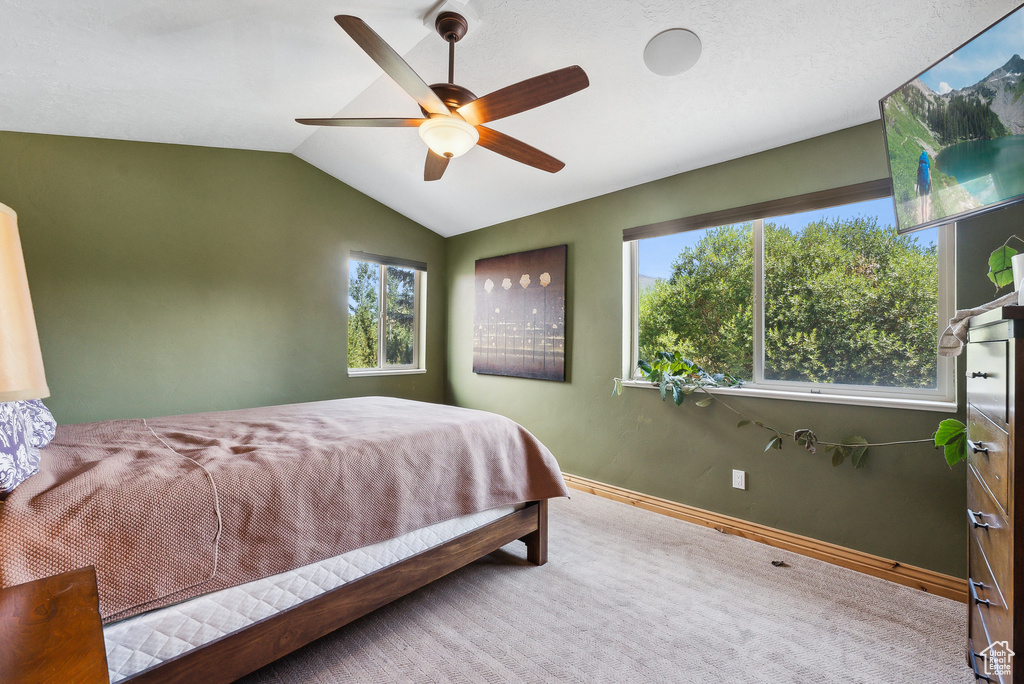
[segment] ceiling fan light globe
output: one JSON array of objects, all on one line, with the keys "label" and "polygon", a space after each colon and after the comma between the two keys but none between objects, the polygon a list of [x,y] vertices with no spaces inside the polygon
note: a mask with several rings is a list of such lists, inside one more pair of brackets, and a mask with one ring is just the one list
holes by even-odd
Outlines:
[{"label": "ceiling fan light globe", "polygon": [[443,157],[452,158],[463,155],[476,145],[479,139],[479,133],[473,125],[454,117],[435,117],[426,121],[418,127],[420,137],[434,153]]}]

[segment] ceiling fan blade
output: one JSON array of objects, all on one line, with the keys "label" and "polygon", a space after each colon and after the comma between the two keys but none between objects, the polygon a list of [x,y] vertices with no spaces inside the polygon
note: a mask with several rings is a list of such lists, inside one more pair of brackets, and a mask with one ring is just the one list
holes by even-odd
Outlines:
[{"label": "ceiling fan blade", "polygon": [[559,172],[566,164],[535,148],[507,135],[483,126],[477,126],[479,137],[478,145],[519,162],[552,173]]},{"label": "ceiling fan blade", "polygon": [[365,127],[417,127],[429,119],[385,118],[303,118],[295,120],[300,124],[316,126]]},{"label": "ceiling fan blade", "polygon": [[424,174],[424,181],[430,181],[439,180],[444,173],[450,160],[449,158],[439,155],[428,149],[425,165]]},{"label": "ceiling fan blade", "polygon": [[334,19],[366,53],[404,90],[426,111],[433,114],[449,115],[450,111],[446,105],[396,51],[392,48],[361,19],[348,15],[338,15]]},{"label": "ceiling fan blade", "polygon": [[455,110],[468,122],[475,125],[495,120],[535,108],[566,96],[588,87],[590,81],[583,69],[578,66],[571,66],[528,79],[488,94]]}]

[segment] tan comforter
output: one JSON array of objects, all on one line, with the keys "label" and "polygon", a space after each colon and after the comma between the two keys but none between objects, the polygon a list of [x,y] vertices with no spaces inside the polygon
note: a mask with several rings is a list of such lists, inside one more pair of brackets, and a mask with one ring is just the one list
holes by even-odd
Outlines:
[{"label": "tan comforter", "polygon": [[55,440],[42,453],[40,472],[18,487],[0,507],[0,586],[8,586],[88,565],[97,567],[102,617],[108,622],[203,594],[295,568],[431,524],[493,507],[568,494],[553,456],[539,441],[515,422],[490,413],[382,397],[360,398],[143,420],[121,420],[58,427]]}]

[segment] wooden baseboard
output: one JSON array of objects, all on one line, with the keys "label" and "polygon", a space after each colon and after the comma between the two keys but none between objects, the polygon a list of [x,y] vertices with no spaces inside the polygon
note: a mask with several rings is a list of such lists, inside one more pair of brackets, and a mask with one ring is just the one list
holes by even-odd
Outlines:
[{"label": "wooden baseboard", "polygon": [[775,547],[820,560],[934,594],[966,603],[968,595],[966,580],[921,568],[904,564],[848,548],[675,502],[569,474],[563,474],[567,485],[571,488],[714,529],[724,533],[736,535]]}]

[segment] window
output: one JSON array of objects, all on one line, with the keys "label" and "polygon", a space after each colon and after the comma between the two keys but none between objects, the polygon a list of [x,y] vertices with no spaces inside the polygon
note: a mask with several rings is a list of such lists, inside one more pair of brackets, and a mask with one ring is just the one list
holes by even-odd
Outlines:
[{"label": "window", "polygon": [[420,357],[420,345],[422,337],[420,308],[426,277],[426,264],[353,251],[349,261],[348,322],[348,367],[351,374],[374,374],[384,372],[413,372],[421,370]]},{"label": "window", "polygon": [[955,362],[937,355],[937,337],[953,309],[953,226],[945,226],[900,236],[896,231],[891,197],[878,197],[878,185],[866,184],[853,194],[856,201],[839,203],[833,198],[850,199],[847,189],[780,201],[777,206],[747,207],[718,215],[749,216],[730,223],[706,226],[716,215],[702,216],[693,229],[664,234],[683,221],[626,230],[627,290],[631,312],[628,361],[631,375],[639,359],[650,359],[661,349],[694,360],[710,372],[726,372],[744,380],[746,387],[736,391],[757,395],[882,405],[906,405],[932,409],[955,408]]}]

